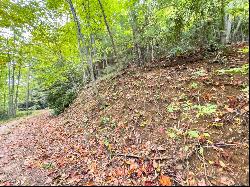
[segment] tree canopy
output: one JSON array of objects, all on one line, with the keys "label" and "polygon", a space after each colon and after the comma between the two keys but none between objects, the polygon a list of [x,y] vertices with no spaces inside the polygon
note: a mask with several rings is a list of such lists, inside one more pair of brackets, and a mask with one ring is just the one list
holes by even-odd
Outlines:
[{"label": "tree canopy", "polygon": [[[245,0],[144,0],[47,0],[43,1],[39,0],[32,1],[28,0],[1,0],[0,9],[0,26],[1,32],[0,41],[0,111],[13,117],[21,104],[29,108],[29,102],[36,103],[37,108],[46,106],[46,98],[51,98],[64,96],[69,97],[69,101],[61,100],[62,109],[71,102],[71,97],[84,85],[90,81],[92,82],[106,72],[109,67],[119,68],[119,64],[133,63],[139,65],[170,55],[176,55],[192,49],[214,45],[224,45],[230,42],[243,41],[248,40],[249,1]],[[64,91],[57,96],[59,91],[62,87]]]}]

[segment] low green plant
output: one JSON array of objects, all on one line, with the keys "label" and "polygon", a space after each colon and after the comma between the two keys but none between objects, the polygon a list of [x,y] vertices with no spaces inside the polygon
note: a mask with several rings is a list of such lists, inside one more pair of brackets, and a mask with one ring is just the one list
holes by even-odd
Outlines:
[{"label": "low green plant", "polygon": [[242,67],[235,68],[225,69],[217,70],[217,72],[219,75],[228,74],[232,75],[237,74],[247,74],[249,71],[249,64],[246,64],[242,65]]},{"label": "low green plant", "polygon": [[50,169],[54,168],[54,165],[53,164],[49,162],[50,163],[44,163],[40,166],[44,169]]},{"label": "low green plant", "polygon": [[197,112],[197,117],[198,117],[206,115],[210,115],[216,112],[217,109],[217,105],[213,104],[208,104],[204,105],[195,105],[191,108],[199,110]]},{"label": "low green plant", "polygon": [[179,106],[172,103],[171,104],[167,106],[167,111],[171,113],[180,109]]},{"label": "low green plant", "polygon": [[240,91],[242,91],[248,93],[249,93],[249,86],[247,86]]},{"label": "low green plant", "polygon": [[100,123],[102,126],[107,126],[107,125],[111,127],[111,128],[115,128],[117,125],[117,123],[113,120],[112,119],[112,118],[108,116],[105,116],[101,118]]},{"label": "low green plant", "polygon": [[198,88],[199,84],[195,82],[193,82],[190,84],[190,88],[194,89]]},{"label": "low green plant", "polygon": [[191,138],[198,138],[200,133],[198,133],[200,132],[195,130],[191,130],[187,132],[188,136]]},{"label": "low green plant", "polygon": [[108,125],[106,124],[110,123],[111,120],[110,117],[107,117],[105,116],[101,118],[101,125]]},{"label": "low green plant", "polygon": [[183,93],[179,96],[179,100],[186,100],[188,98],[186,94],[184,93]]},{"label": "low green plant", "polygon": [[193,102],[192,104],[189,100],[184,103],[182,105],[183,110],[187,111],[191,109],[192,109]]},{"label": "low green plant", "polygon": [[169,128],[166,133],[167,133],[168,136],[172,139],[178,139],[181,134],[182,134],[181,130],[174,128]]}]

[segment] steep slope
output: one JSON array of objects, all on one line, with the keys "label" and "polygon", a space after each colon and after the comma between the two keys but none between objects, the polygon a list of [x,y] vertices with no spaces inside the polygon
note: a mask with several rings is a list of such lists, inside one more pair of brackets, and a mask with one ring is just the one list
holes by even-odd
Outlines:
[{"label": "steep slope", "polygon": [[[26,167],[32,168],[35,173],[43,171],[48,178],[43,182],[47,184],[96,185],[204,185],[245,185],[249,184],[248,177],[249,167],[248,152],[249,148],[248,139],[248,105],[249,101],[248,92],[248,55],[241,52],[245,45],[233,45],[223,52],[208,53],[206,58],[195,58],[196,54],[186,58],[178,58],[173,67],[169,62],[162,60],[161,66],[151,65],[140,68],[131,66],[113,78],[102,80],[97,83],[99,93],[103,100],[101,106],[97,101],[92,89],[88,87],[84,88],[75,101],[64,113],[57,117],[48,116],[44,119],[34,123],[32,129],[21,146],[25,150],[32,147],[32,153],[25,153],[31,156]],[[186,64],[189,58],[195,59]]]}]

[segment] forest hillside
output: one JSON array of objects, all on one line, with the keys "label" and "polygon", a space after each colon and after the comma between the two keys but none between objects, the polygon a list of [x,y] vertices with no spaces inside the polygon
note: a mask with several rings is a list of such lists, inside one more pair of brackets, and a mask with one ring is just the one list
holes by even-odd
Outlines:
[{"label": "forest hillside", "polygon": [[207,52],[207,57],[203,59],[196,59],[197,54],[170,59],[179,65],[169,66],[169,59],[165,59],[160,62],[161,66],[154,66],[150,63],[142,68],[130,66],[111,78],[99,81],[95,84],[105,104],[101,105],[96,98],[94,87],[85,87],[70,107],[56,118],[47,112],[34,117],[10,123],[0,127],[1,139],[1,179],[3,185],[149,185],[249,185],[249,147],[248,143],[249,131],[249,90],[248,86],[249,78],[248,54],[244,53],[245,44],[228,46],[224,51],[211,53]]}]

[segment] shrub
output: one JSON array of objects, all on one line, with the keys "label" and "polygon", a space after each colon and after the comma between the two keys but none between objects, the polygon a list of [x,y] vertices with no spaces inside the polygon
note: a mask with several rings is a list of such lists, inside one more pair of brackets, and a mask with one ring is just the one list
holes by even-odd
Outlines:
[{"label": "shrub", "polygon": [[7,111],[6,111],[2,109],[0,109],[0,119],[7,119],[8,118]]},{"label": "shrub", "polygon": [[45,103],[47,103],[49,107],[49,108],[53,109],[53,114],[57,115],[63,112],[73,101],[76,98],[78,89],[81,85],[82,81],[82,77],[81,72],[78,72],[73,69],[70,69],[63,73],[63,78],[59,79],[46,89],[46,99]]},{"label": "shrub", "polygon": [[47,100],[49,107],[53,109],[53,113],[56,115],[57,115],[63,112],[65,108],[67,108],[72,102],[76,97],[76,90],[74,89],[73,88],[70,82],[57,82],[49,89],[48,94]]}]

